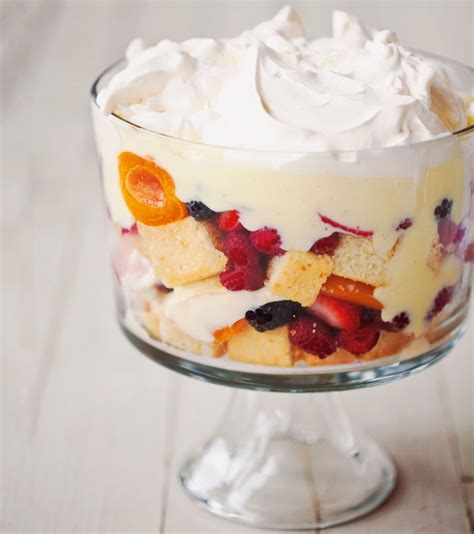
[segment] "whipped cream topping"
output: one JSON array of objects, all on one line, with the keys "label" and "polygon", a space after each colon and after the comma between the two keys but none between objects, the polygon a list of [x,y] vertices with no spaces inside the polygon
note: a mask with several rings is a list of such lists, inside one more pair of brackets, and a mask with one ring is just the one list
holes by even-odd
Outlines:
[{"label": "whipped cream topping", "polygon": [[451,88],[448,80],[427,63],[399,45],[394,32],[367,29],[354,17],[340,11],[333,13],[333,37],[311,41],[306,36],[303,22],[295,10],[286,5],[274,18],[232,39],[192,39],[179,43],[166,40],[147,48],[142,40],[132,41],[127,52],[127,66],[112,78],[107,87],[99,94],[98,103],[106,113],[114,113],[148,129],[188,140],[239,148],[298,151],[351,150],[407,144],[434,138],[463,127],[467,124],[464,104]]}]

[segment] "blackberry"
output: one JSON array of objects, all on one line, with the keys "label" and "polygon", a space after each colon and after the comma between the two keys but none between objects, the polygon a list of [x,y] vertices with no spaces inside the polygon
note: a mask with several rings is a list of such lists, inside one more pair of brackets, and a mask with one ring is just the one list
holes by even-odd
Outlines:
[{"label": "blackberry", "polygon": [[361,324],[364,325],[374,324],[378,326],[382,323],[381,315],[381,311],[376,309],[365,307],[361,307]]},{"label": "blackberry", "polygon": [[217,213],[209,208],[203,203],[199,201],[191,201],[187,203],[187,207],[190,215],[197,221],[204,221],[212,219]]},{"label": "blackberry", "polygon": [[250,324],[259,332],[263,332],[277,328],[284,325],[297,318],[301,310],[301,306],[299,303],[289,300],[285,300],[267,303],[254,310],[247,311],[245,317]]},{"label": "blackberry", "polygon": [[444,198],[439,205],[435,207],[434,213],[436,220],[440,221],[441,220],[447,217],[451,212],[453,201],[450,199]]}]

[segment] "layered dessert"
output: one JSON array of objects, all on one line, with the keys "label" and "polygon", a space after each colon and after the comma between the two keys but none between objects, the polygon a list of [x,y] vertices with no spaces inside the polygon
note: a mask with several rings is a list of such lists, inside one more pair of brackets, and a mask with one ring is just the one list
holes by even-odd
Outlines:
[{"label": "layered dessert", "polygon": [[302,21],[293,8],[285,7],[272,19],[232,39],[192,39],[180,43],[164,40],[148,48],[140,39],[130,43],[125,63],[117,68],[97,96],[94,118],[111,230],[112,257],[123,324],[146,341],[189,356],[204,355],[221,358],[231,366],[235,362],[268,366],[340,365],[404,354],[417,354],[441,343],[461,322],[468,298],[470,261],[473,255],[471,216],[472,172],[466,147],[452,133],[468,126],[468,100],[457,92],[445,70],[401,47],[394,32],[368,29],[347,13],[333,13],[333,38],[307,39]]}]

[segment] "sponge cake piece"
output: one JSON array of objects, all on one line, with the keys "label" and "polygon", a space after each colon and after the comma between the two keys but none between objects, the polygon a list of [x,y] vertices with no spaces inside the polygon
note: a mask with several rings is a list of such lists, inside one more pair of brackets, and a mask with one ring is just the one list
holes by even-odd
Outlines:
[{"label": "sponge cake piece", "polygon": [[386,284],[386,278],[387,266],[394,253],[395,247],[383,256],[378,255],[375,250],[371,238],[360,237],[356,237],[348,235],[341,235],[340,243],[332,257],[333,263],[333,274],[346,278],[362,282],[374,286],[379,287]]},{"label": "sponge cake piece", "polygon": [[267,285],[274,294],[290,300],[298,302],[304,306],[309,306],[313,304],[320,291],[330,274],[332,269],[333,263],[329,255],[317,255],[311,252],[293,251],[288,251],[283,256],[275,257],[270,261]]},{"label": "sponge cake piece", "polygon": [[217,236],[211,225],[205,222],[198,222],[190,216],[180,221],[160,226],[148,226],[138,223],[139,233],[143,240],[143,246],[145,253],[152,263],[158,278],[166,287],[171,288],[205,279],[220,273],[225,269],[227,262],[227,256],[217,248]]},{"label": "sponge cake piece", "polygon": [[228,341],[227,352],[230,359],[239,361],[244,363],[288,367],[292,366],[292,350],[288,335],[288,326],[283,326],[275,329],[260,333],[248,324],[241,331],[236,334]]}]

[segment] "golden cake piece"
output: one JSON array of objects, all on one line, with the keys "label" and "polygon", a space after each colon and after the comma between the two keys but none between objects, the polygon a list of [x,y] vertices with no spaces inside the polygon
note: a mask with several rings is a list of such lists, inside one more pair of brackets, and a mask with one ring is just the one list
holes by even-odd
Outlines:
[{"label": "golden cake piece", "polygon": [[288,327],[284,326],[261,333],[256,330],[248,324],[228,341],[227,352],[230,359],[252,364],[269,365],[284,367],[292,366],[292,352],[291,345],[288,338]]},{"label": "golden cake piece", "polygon": [[439,240],[438,235],[434,239],[428,256],[427,263],[430,269],[436,274],[439,270],[443,257],[443,248]]},{"label": "golden cake piece", "polygon": [[160,328],[161,314],[156,312],[150,311],[143,312],[141,317],[143,324],[145,328],[151,336],[157,339],[161,339]]},{"label": "golden cake piece", "polygon": [[331,273],[333,264],[330,256],[326,255],[317,255],[311,252],[293,251],[288,251],[283,256],[275,257],[270,261],[269,268],[269,276],[267,285],[275,295],[301,303],[304,307],[313,304],[322,287]]},{"label": "golden cake piece", "polygon": [[381,331],[379,340],[373,349],[370,350],[361,357],[357,357],[344,349],[340,348],[327,358],[321,359],[317,356],[303,352],[300,348],[295,350],[295,359],[299,360],[303,360],[309,365],[339,365],[357,362],[369,361],[397,354],[407,347],[413,340],[413,336],[398,332],[393,332]]},{"label": "golden cake piece", "polygon": [[395,247],[383,256],[379,256],[376,252],[373,245],[372,238],[360,237],[356,237],[348,235],[341,235],[340,243],[332,257],[333,263],[333,274],[361,282],[378,287],[386,284],[386,272],[388,263],[393,256]]},{"label": "golden cake piece", "polygon": [[143,238],[145,254],[153,264],[157,276],[164,285],[170,288],[191,283],[211,277],[223,271],[227,263],[227,257],[221,251],[216,248],[217,238],[211,225],[205,222],[198,222],[190,216],[180,221],[160,226],[148,226],[138,223],[139,234]]},{"label": "golden cake piece", "polygon": [[160,340],[182,350],[202,355],[217,357],[222,356],[225,349],[224,345],[216,343],[209,343],[198,340],[191,337],[179,329],[174,322],[169,319],[159,312],[155,311],[153,312],[145,312],[142,316],[143,323],[149,334],[156,339]]}]

